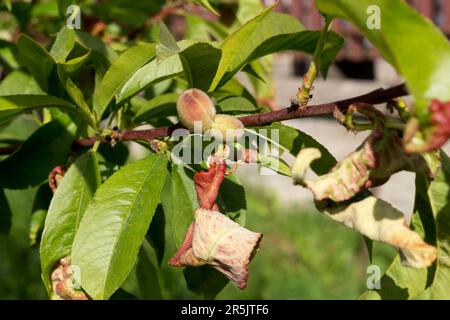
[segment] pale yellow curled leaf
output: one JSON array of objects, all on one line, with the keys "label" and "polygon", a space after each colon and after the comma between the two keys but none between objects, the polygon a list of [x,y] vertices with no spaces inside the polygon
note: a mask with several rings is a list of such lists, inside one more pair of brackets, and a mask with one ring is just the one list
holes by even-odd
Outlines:
[{"label": "pale yellow curled leaf", "polygon": [[333,205],[321,208],[319,203],[319,209],[332,219],[353,229],[373,240],[384,242],[393,246],[399,250],[404,265],[415,268],[422,268],[430,266],[436,258],[436,248],[424,242],[420,236],[409,228],[402,212],[401,212],[388,203],[373,196],[368,196],[363,199],[352,203],[337,203]]},{"label": "pale yellow curled leaf", "polygon": [[295,183],[303,185],[312,191],[316,200],[322,200],[329,199],[338,202],[350,199],[358,192],[362,190],[369,180],[370,174],[376,163],[375,156],[368,144],[364,144],[363,148],[354,152],[341,162],[336,165],[329,173],[321,176],[314,180],[309,180],[303,178],[308,167],[312,162],[320,157],[316,150],[306,149],[301,150],[294,163],[292,172]]},{"label": "pale yellow curled leaf", "polygon": [[236,283],[239,288],[245,288],[249,273],[248,267],[253,256],[259,245],[262,234],[249,231],[219,212],[215,211],[201,209],[197,209],[195,213],[195,230],[193,240],[193,251],[195,256],[200,259],[206,261]]},{"label": "pale yellow curled leaf", "polygon": [[406,154],[402,146],[401,139],[396,131],[377,127],[358,149],[350,154],[342,161],[334,166],[331,171],[326,174],[320,176],[314,180],[307,180],[303,178],[307,168],[312,162],[320,157],[316,151],[306,149],[301,150],[294,164],[292,172],[294,179],[294,183],[303,185],[308,188],[313,192],[315,200],[323,200],[328,199],[337,202],[349,200],[364,189],[381,185],[388,181],[391,175],[403,170],[421,173],[431,176],[435,175],[436,169],[429,160],[418,154]]},{"label": "pale yellow curled leaf", "polygon": [[319,149],[313,148],[303,148],[300,152],[294,162],[291,170],[293,179],[295,184],[304,185],[305,181],[305,175],[307,170],[314,161],[321,158],[321,153]]}]

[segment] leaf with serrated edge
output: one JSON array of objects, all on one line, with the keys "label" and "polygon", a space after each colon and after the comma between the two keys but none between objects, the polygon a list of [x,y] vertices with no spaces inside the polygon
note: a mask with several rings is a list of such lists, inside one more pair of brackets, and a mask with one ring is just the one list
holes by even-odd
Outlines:
[{"label": "leaf with serrated edge", "polygon": [[108,299],[123,283],[134,265],[139,249],[152,219],[165,181],[167,158],[167,154],[156,154],[129,164],[118,171],[101,185],[88,207],[82,220],[75,238],[72,251],[72,263],[81,269],[81,284],[84,290],[94,299]]}]

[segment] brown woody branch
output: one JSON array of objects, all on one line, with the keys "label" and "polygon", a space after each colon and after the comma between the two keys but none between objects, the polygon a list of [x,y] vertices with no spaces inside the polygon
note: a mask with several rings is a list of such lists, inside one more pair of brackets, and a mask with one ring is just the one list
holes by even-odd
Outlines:
[{"label": "brown woody branch", "polygon": [[[265,126],[275,122],[306,117],[325,115],[332,115],[337,109],[344,113],[350,105],[354,103],[361,103],[376,104],[385,103],[395,98],[407,95],[409,94],[405,84],[402,84],[385,90],[381,88],[366,94],[351,98],[330,103],[303,107],[296,105],[291,105],[290,107],[275,111],[246,116],[239,118],[245,127]],[[118,140],[125,141],[130,141],[141,140],[150,141],[154,139],[170,136],[174,130],[184,127],[179,123],[168,127],[164,127],[145,130],[134,130],[119,132],[117,136]],[[81,139],[74,141],[73,148],[88,147],[92,146],[96,142],[96,137]],[[0,148],[0,154],[8,154],[14,151],[19,146],[12,146],[4,148]]]}]

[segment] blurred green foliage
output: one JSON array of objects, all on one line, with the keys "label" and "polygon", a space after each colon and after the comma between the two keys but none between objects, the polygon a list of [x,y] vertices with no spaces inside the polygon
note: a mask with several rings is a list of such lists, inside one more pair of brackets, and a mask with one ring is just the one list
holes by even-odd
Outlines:
[{"label": "blurred green foliage", "polygon": [[[247,225],[250,230],[257,230],[264,233],[261,250],[252,263],[250,270],[251,275],[247,289],[242,291],[230,284],[216,297],[220,299],[355,299],[364,291],[367,277],[366,268],[370,264],[364,242],[359,234],[343,226],[336,224],[315,210],[311,203],[284,206],[278,198],[266,190],[256,190],[247,188]],[[35,189],[16,191],[6,191],[13,214],[12,229],[9,236],[0,235],[0,299],[48,299],[40,277],[40,267],[37,247],[29,250],[28,232]],[[184,299],[197,299],[200,298],[188,290],[183,277],[182,269],[169,267],[163,259],[159,278],[163,298]],[[379,265],[383,273],[395,253],[394,249],[375,242],[373,263]],[[175,249],[168,244],[164,254],[171,256]]]}]

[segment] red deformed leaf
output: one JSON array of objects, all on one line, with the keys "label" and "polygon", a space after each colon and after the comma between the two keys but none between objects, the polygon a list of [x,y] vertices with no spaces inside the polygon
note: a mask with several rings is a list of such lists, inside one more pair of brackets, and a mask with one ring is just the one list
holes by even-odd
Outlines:
[{"label": "red deformed leaf", "polygon": [[433,100],[430,105],[429,109],[431,116],[431,120],[432,130],[428,140],[427,147],[427,151],[430,151],[438,149],[450,138],[450,102],[443,103],[437,100]]},{"label": "red deformed leaf", "polygon": [[217,204],[215,202],[218,195],[219,189],[222,182],[224,178],[226,171],[226,166],[225,162],[221,159],[213,157],[208,171],[201,171],[195,174],[194,177],[195,189],[196,189],[199,206],[204,209],[208,209],[218,210]]},{"label": "red deformed leaf", "polygon": [[50,172],[48,180],[49,180],[49,186],[53,193],[55,192],[60,182],[64,176],[66,171],[66,167],[62,165],[56,167]]}]

